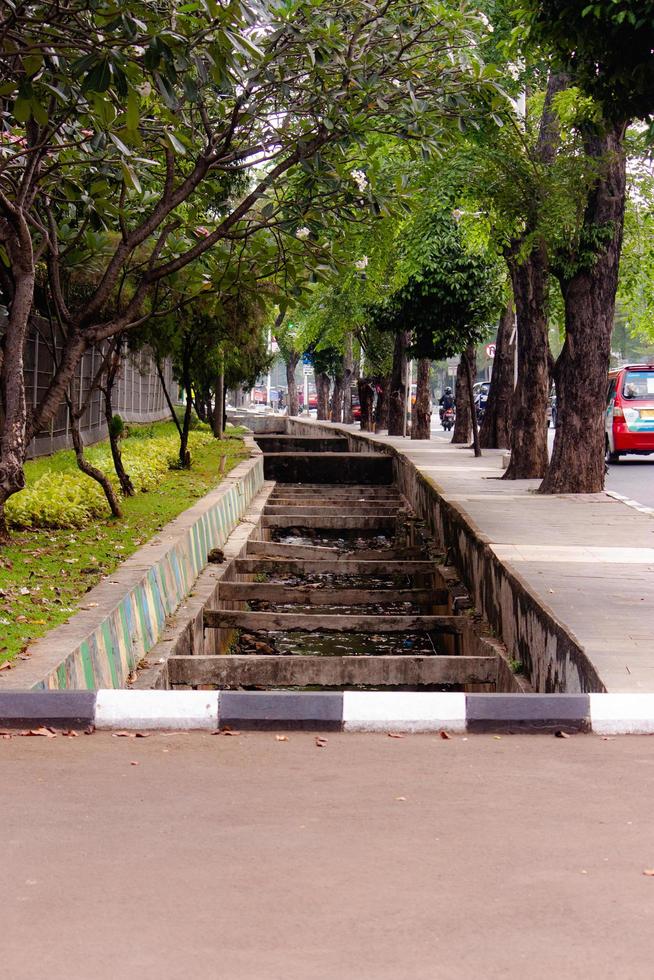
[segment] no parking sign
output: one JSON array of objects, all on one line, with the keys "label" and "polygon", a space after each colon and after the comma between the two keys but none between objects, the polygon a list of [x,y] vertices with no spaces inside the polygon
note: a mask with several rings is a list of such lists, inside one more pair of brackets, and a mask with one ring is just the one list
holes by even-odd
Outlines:
[{"label": "no parking sign", "polygon": [[494,359],[496,352],[496,344],[487,344],[486,347],[486,353],[489,358]]}]

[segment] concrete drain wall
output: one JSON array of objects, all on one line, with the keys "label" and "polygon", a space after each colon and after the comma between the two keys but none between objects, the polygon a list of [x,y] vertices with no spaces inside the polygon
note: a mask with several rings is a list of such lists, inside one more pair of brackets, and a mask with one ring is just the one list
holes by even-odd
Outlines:
[{"label": "concrete drain wall", "polygon": [[[395,486],[376,484],[378,454],[369,468],[370,483],[267,483],[242,525],[225,546],[225,564],[204,570],[191,599],[182,609],[151,656],[152,666],[140,674],[136,686],[213,689],[359,689],[524,691],[527,686],[510,671],[504,650],[474,611],[454,569],[446,567],[426,535],[424,527]],[[307,442],[266,435],[261,444],[275,450],[269,458],[287,476],[289,455],[303,458]],[[330,472],[330,442],[316,439],[313,458],[302,472],[307,479]],[[363,474],[358,467],[345,472]]]}]

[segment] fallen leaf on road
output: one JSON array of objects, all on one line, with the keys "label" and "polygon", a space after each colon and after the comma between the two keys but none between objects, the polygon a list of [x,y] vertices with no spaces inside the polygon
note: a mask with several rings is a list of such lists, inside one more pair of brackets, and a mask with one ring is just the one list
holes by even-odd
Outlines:
[{"label": "fallen leaf on road", "polygon": [[140,763],[137,761],[132,761],[131,760],[130,765],[134,766],[138,766]]},{"label": "fallen leaf on road", "polygon": [[399,796],[394,799],[397,801],[405,801],[408,799],[404,796]]},{"label": "fallen leaf on road", "polygon": [[70,738],[79,736],[79,732],[75,730],[64,730],[66,731],[62,731],[62,735]]},{"label": "fallen leaf on road", "polygon": [[560,730],[555,732],[555,737],[560,738],[566,738],[564,739],[570,738],[570,735],[564,731]]},{"label": "fallen leaf on road", "polygon": [[144,738],[149,737],[150,733],[134,731],[128,731],[123,730],[112,733],[112,737]]},{"label": "fallen leaf on road", "polygon": [[284,742],[288,741],[288,736],[284,735],[279,735],[279,734],[275,736],[275,739],[280,742]]},{"label": "fallen leaf on road", "polygon": [[237,730],[225,729],[216,733],[226,736],[238,736],[242,733]]},{"label": "fallen leaf on road", "polygon": [[498,735],[494,735],[493,738],[497,740],[500,740],[501,738],[502,737]]},{"label": "fallen leaf on road", "polygon": [[328,742],[327,738],[326,738],[318,736],[315,739],[315,743],[317,747],[324,747]]},{"label": "fallen leaf on road", "polygon": [[10,661],[6,661],[1,664],[0,665],[0,670],[8,670],[13,668],[13,665]]},{"label": "fallen leaf on road", "polygon": [[645,877],[646,876],[654,877],[654,869],[644,869],[642,873]]},{"label": "fallen leaf on road", "polygon": [[388,737],[399,739],[403,738],[406,736],[402,733],[394,732],[388,732]]},{"label": "fallen leaf on road", "polygon": [[51,738],[57,737],[57,733],[45,727],[41,727],[41,728],[29,730],[26,734],[32,736],[42,736],[46,737]]},{"label": "fallen leaf on road", "polygon": [[440,738],[443,739],[448,740],[452,737],[446,731],[442,730],[440,732]]}]

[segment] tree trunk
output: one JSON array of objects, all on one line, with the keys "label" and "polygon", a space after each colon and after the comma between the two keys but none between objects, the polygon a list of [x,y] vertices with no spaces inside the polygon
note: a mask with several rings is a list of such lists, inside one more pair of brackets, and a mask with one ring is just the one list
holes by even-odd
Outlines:
[{"label": "tree trunk", "polygon": [[343,416],[344,381],[343,376],[337,376],[334,380],[334,386],[332,394],[330,410],[330,417],[333,422],[343,422]]},{"label": "tree trunk", "polygon": [[604,416],[615,302],[623,229],[626,178],[623,140],[625,125],[617,123],[603,134],[594,134],[586,140],[586,151],[601,167],[600,175],[589,196],[584,217],[582,240],[603,243],[592,261],[586,260],[570,278],[561,277],[565,306],[566,339],[554,370],[557,398],[557,425],[552,459],[539,491],[546,493],[595,493],[603,490],[605,473],[604,458],[605,445]]},{"label": "tree trunk", "polygon": [[116,495],[109,479],[102,471],[95,467],[85,458],[83,442],[80,431],[78,414],[73,409],[73,401],[67,396],[66,400],[68,408],[71,435],[78,468],[102,487],[113,516],[121,519],[123,515]]},{"label": "tree trunk", "polygon": [[496,344],[496,351],[493,363],[491,383],[484,415],[479,434],[480,448],[506,449],[510,447],[512,426],[511,421],[514,384],[514,355],[515,347],[510,342],[514,326],[514,316],[513,305],[510,301],[500,318]]},{"label": "tree trunk", "polygon": [[182,434],[182,428],[176,411],[167,388],[161,365],[157,357],[155,359],[155,365],[162,388],[163,394],[172,418],[181,440]]},{"label": "tree trunk", "polygon": [[417,366],[416,401],[412,414],[411,433],[411,439],[429,440],[431,432],[431,404],[429,380],[430,379],[431,361],[427,358],[419,358]]},{"label": "tree trunk", "polygon": [[331,383],[329,376],[323,372],[319,372],[315,374],[315,380],[317,396],[317,416],[318,420],[328,420],[329,416],[329,396]]},{"label": "tree trunk", "polygon": [[396,335],[394,348],[389,397],[388,424],[388,435],[398,436],[404,435],[404,425],[407,378],[407,348],[410,342],[410,331],[399,331]]},{"label": "tree trunk", "polygon": [[[185,341],[182,354],[182,382],[185,394],[185,409],[180,433],[179,466],[183,469],[190,469],[191,463],[190,453],[188,449],[188,442],[192,413],[192,394],[191,365],[192,349],[189,343]],[[222,406],[222,401],[217,398],[216,403]]]},{"label": "tree trunk", "polygon": [[469,443],[472,425],[466,366],[464,361],[468,355],[469,347],[461,356],[457,369],[455,387],[455,423],[451,443],[456,444],[465,444]]},{"label": "tree trunk", "polygon": [[360,378],[357,383],[361,413],[360,427],[362,431],[370,432],[374,432],[374,384],[370,379]]},{"label": "tree trunk", "polygon": [[290,417],[299,415],[299,398],[297,384],[295,374],[300,357],[299,353],[293,351],[288,353],[285,359],[287,384],[288,390],[288,406],[287,413]]},{"label": "tree trunk", "polygon": [[194,399],[194,407],[198,417],[203,423],[207,423],[210,421],[210,417],[207,413],[207,398],[205,392],[196,392]]},{"label": "tree trunk", "polygon": [[24,464],[27,448],[27,410],[25,398],[24,355],[30,311],[32,307],[35,279],[34,260],[29,230],[21,215],[15,215],[19,226],[15,235],[10,232],[5,241],[14,269],[14,291],[11,301],[2,351],[2,366],[0,385],[4,401],[2,427],[0,435],[0,543],[7,542],[8,536],[5,515],[5,503],[11,496],[25,487]]},{"label": "tree trunk", "polygon": [[212,420],[212,426],[213,434],[216,439],[222,439],[224,432],[225,422],[224,399],[225,395],[224,382],[224,369],[217,374],[215,381],[215,393],[214,408]]},{"label": "tree trunk", "polygon": [[[537,238],[531,246],[528,254],[521,262],[520,255],[526,241],[532,237],[536,228],[537,217],[528,223],[523,235],[511,243],[505,254],[512,283],[516,311],[518,378],[513,400],[511,448],[511,461],[504,478],[509,479],[541,478],[544,474],[548,463],[547,428],[547,408],[550,378],[550,358],[547,313],[548,289],[548,257],[545,243]],[[554,73],[549,76],[535,153],[539,163],[548,165],[554,162],[560,142],[560,123],[553,104],[555,96],[569,85],[569,77],[563,73]]]},{"label": "tree trunk", "polygon": [[118,349],[112,354],[108,364],[105,382],[102,392],[104,397],[104,411],[107,424],[110,446],[114,468],[124,496],[131,496],[135,494],[135,490],[131,480],[124,468],[119,442],[119,435],[114,424],[114,416],[112,402],[113,387],[120,367],[121,359]]},{"label": "tree trunk", "polygon": [[374,414],[375,426],[374,431],[378,433],[388,429],[389,401],[390,376],[384,376],[377,379],[376,387],[377,393],[377,401]]},{"label": "tree trunk", "polygon": [[511,462],[503,478],[508,479],[540,478],[545,474],[548,460],[547,429],[547,406],[549,394],[549,350],[547,313],[548,285],[548,266],[546,248],[543,242],[535,244],[530,254],[520,262],[517,253],[521,243],[516,242],[507,254],[507,262],[512,282],[517,317],[518,379],[513,398]]},{"label": "tree trunk", "polygon": [[466,356],[464,359],[465,372],[466,372],[467,391],[472,423],[473,442],[474,456],[478,457],[482,456],[479,441],[478,421],[477,418],[473,387],[474,383],[473,376],[473,364],[476,372],[476,351],[474,347],[469,347],[466,351]]},{"label": "tree trunk", "polygon": [[352,424],[352,381],[354,372],[353,347],[352,334],[348,333],[345,337],[344,345],[343,366],[344,377],[343,386],[343,398],[342,421],[347,424]]}]

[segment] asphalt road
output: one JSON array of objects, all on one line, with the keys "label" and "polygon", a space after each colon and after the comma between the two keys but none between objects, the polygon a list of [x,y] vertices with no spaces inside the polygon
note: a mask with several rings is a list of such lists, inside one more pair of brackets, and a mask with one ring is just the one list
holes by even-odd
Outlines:
[{"label": "asphalt road", "polygon": [[618,463],[609,465],[609,472],[606,479],[606,488],[616,491],[649,507],[654,507],[654,456],[644,457],[626,455]]},{"label": "asphalt road", "polygon": [[271,733],[155,735],[139,740],[102,734],[76,737],[0,739],[0,879],[2,883],[2,945],[0,976],[17,980],[182,980],[477,980],[651,979],[654,956],[654,878],[642,873],[653,868],[654,740],[644,737],[469,736],[457,737],[330,734],[320,748],[313,734],[289,732],[284,742]]}]

